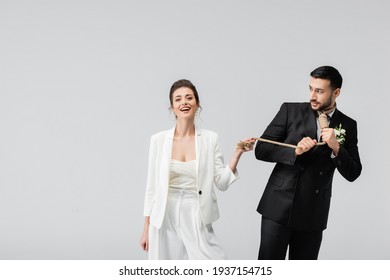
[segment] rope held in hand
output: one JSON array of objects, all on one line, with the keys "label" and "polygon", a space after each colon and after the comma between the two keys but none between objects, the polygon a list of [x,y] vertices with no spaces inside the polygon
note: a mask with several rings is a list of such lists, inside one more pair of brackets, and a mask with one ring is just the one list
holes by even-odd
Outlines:
[{"label": "rope held in hand", "polygon": [[[327,113],[332,110],[336,107],[334,107],[332,108],[326,112],[318,112],[318,119],[320,127],[321,131],[322,130],[329,127]],[[296,149],[299,146],[295,145],[289,144],[271,140],[262,138],[258,138],[254,137],[252,138],[255,139],[259,141],[273,144],[292,148]],[[236,145],[240,148],[243,148],[248,147],[252,144],[248,142],[241,142]],[[318,146],[326,144],[326,142],[318,142],[316,145]]]},{"label": "rope held in hand", "polygon": [[[298,147],[297,145],[289,144],[281,142],[270,140],[269,139],[259,138],[253,137],[253,139],[263,142],[269,143],[281,146],[288,147],[296,149]],[[241,142],[236,145],[240,148],[242,148],[248,147],[252,144],[248,142]],[[326,142],[319,142],[315,145],[322,145],[326,144]]]}]

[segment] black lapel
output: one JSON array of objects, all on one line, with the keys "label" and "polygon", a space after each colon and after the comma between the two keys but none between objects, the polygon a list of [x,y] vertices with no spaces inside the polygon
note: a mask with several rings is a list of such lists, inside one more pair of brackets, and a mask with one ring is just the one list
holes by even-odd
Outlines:
[{"label": "black lapel", "polygon": [[337,124],[338,126],[339,120],[339,115],[340,115],[338,110],[336,108],[335,111],[331,118],[331,120],[329,126],[329,127],[334,128]]},{"label": "black lapel", "polygon": [[306,107],[303,111],[303,116],[305,128],[305,135],[313,139],[317,139],[317,126],[315,112],[311,109],[310,104],[309,102]]}]

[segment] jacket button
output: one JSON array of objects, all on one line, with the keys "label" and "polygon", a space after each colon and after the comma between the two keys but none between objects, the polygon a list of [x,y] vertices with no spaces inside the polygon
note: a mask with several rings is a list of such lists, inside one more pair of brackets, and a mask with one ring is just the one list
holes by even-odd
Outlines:
[{"label": "jacket button", "polygon": [[199,195],[203,194],[202,193],[201,189],[199,192]]}]

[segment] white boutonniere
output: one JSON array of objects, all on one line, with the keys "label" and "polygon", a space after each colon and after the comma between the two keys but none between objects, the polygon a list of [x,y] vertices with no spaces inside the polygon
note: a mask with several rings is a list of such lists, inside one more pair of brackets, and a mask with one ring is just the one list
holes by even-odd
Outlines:
[{"label": "white boutonniere", "polygon": [[339,124],[339,126],[337,126],[334,128],[335,134],[337,141],[341,144],[343,144],[345,141],[346,130],[342,128],[342,124]]}]

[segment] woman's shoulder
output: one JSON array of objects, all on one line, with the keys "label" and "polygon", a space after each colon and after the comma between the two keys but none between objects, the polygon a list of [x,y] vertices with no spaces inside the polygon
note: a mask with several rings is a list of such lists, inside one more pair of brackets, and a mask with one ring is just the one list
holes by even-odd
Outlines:
[{"label": "woman's shoulder", "polygon": [[152,139],[157,138],[166,137],[167,135],[171,135],[173,133],[173,129],[171,128],[172,129],[163,130],[156,133],[151,136]]},{"label": "woman's shoulder", "polygon": [[[196,128],[196,134],[199,135],[215,138],[218,138],[218,133],[214,131],[208,129],[200,128]],[[160,131],[156,133],[151,136],[152,139],[160,138],[169,136],[173,136],[174,130],[174,128],[171,129]]]},{"label": "woman's shoulder", "polygon": [[218,137],[218,133],[214,131],[202,128],[200,129],[201,128],[197,129],[197,134],[203,135],[204,136],[211,137],[217,139]]}]

